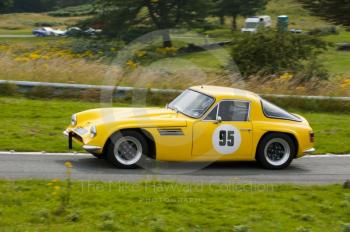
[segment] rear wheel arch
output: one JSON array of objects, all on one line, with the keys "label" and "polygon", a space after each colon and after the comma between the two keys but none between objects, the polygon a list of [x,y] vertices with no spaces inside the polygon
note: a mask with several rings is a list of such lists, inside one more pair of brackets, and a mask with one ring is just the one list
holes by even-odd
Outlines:
[{"label": "rear wheel arch", "polygon": [[257,158],[259,146],[261,145],[261,143],[265,137],[271,134],[284,134],[290,137],[294,144],[295,145],[296,153],[294,158],[297,158],[298,153],[299,149],[299,144],[297,139],[294,134],[288,132],[274,131],[269,131],[264,134],[263,135],[259,140],[259,142],[257,146],[256,145],[255,154],[255,158]]}]

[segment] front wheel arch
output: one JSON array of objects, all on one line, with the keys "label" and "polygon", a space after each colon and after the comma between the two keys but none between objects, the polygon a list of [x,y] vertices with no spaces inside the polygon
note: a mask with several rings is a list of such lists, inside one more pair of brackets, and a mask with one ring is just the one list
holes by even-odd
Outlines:
[{"label": "front wheel arch", "polygon": [[103,155],[105,158],[106,154],[106,150],[109,144],[110,142],[111,144],[111,139],[115,134],[130,131],[134,131],[139,133],[144,136],[148,144],[149,150],[149,154],[147,154],[147,157],[152,159],[156,159],[156,145],[153,137],[152,134],[145,130],[140,128],[131,128],[129,129],[123,129],[116,131],[110,135],[105,144],[103,150]]},{"label": "front wheel arch", "polygon": [[257,159],[258,151],[259,147],[261,144],[261,143],[265,137],[271,134],[277,133],[282,134],[284,134],[290,137],[294,143],[296,151],[295,157],[293,158],[297,158],[299,149],[299,144],[297,139],[294,134],[285,132],[275,131],[269,131],[267,132],[262,136],[261,137],[257,146],[256,145],[255,154],[255,159]]}]

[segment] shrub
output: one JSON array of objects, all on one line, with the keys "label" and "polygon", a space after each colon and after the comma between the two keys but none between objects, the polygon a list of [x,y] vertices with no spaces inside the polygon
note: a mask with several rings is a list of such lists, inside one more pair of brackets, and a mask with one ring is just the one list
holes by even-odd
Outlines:
[{"label": "shrub", "polygon": [[274,103],[275,104],[288,109],[293,109],[304,110],[310,112],[335,112],[350,113],[350,101],[344,101],[336,100],[328,99],[330,100],[324,99],[325,100],[310,99],[292,98],[294,97],[285,98],[267,97],[263,97],[266,99]]},{"label": "shrub", "polygon": [[37,22],[33,25],[36,27],[52,27],[61,25],[60,23],[54,22]]},{"label": "shrub", "polygon": [[315,28],[313,29],[308,32],[309,35],[317,35],[321,36],[339,34],[339,33],[336,26],[327,26],[329,27],[325,27]]},{"label": "shrub", "polygon": [[298,232],[311,232],[311,230],[302,226],[299,227],[295,230]]},{"label": "shrub", "polygon": [[54,88],[41,86],[40,86],[32,88],[26,95],[29,97],[36,98],[50,98],[54,97]]},{"label": "shrub", "polygon": [[115,216],[114,212],[110,211],[106,211],[106,212],[101,213],[101,215],[100,215],[102,220],[105,221],[112,221]]},{"label": "shrub", "polygon": [[306,35],[294,34],[287,32],[279,32],[268,30],[262,30],[254,34],[241,33],[236,35],[233,40],[232,51],[232,57],[238,66],[243,76],[247,78],[252,75],[266,75],[277,74],[288,71],[295,72],[303,70],[307,64],[309,60],[313,60],[329,46],[330,44],[314,36]]},{"label": "shrub", "polygon": [[6,84],[0,84],[0,96],[13,96],[17,94],[17,85],[8,83],[4,83]]},{"label": "shrub", "polygon": [[120,229],[118,225],[112,220],[106,220],[102,222],[103,223],[98,224],[98,228],[103,231],[119,231]]},{"label": "shrub", "polygon": [[67,217],[67,221],[74,222],[78,222],[80,220],[81,216],[79,212],[74,212],[70,213]]},{"label": "shrub", "polygon": [[314,217],[312,215],[304,214],[301,216],[301,220],[306,221],[310,221],[314,220]]},{"label": "shrub", "polygon": [[343,225],[343,227],[342,231],[345,232],[350,232],[350,223],[347,223]]},{"label": "shrub", "polygon": [[91,15],[95,13],[97,13],[96,12],[92,4],[83,4],[85,5],[73,6],[64,8],[49,12],[48,15],[56,17],[65,17],[82,16]]},{"label": "shrub", "polygon": [[249,227],[245,225],[237,225],[233,227],[233,231],[236,232],[248,232],[249,231]]},{"label": "shrub", "polygon": [[97,102],[101,100],[101,91],[97,89],[86,89],[88,90],[83,90],[81,93],[80,99],[84,101],[95,102]]},{"label": "shrub", "polygon": [[91,54],[91,57],[95,55],[108,57],[112,56],[116,56],[116,54],[121,47],[125,46],[123,42],[119,40],[104,40],[92,38],[78,38],[70,41],[72,42],[62,45],[62,49],[68,49],[72,51],[73,53],[78,54]]}]

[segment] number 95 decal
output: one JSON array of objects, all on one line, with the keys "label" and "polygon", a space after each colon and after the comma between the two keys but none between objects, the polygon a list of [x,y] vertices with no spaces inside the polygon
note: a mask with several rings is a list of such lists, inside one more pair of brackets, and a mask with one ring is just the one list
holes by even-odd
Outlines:
[{"label": "number 95 decal", "polygon": [[235,127],[231,125],[220,125],[215,131],[213,135],[212,140],[213,146],[218,153],[225,155],[231,154],[238,150],[241,144],[241,138],[240,131]]}]

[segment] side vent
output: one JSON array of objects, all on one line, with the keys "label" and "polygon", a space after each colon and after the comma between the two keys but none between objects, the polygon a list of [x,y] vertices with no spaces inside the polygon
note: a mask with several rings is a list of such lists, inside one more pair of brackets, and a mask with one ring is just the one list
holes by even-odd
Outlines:
[{"label": "side vent", "polygon": [[184,134],[182,130],[183,129],[158,129],[159,132],[161,136],[183,136]]}]

